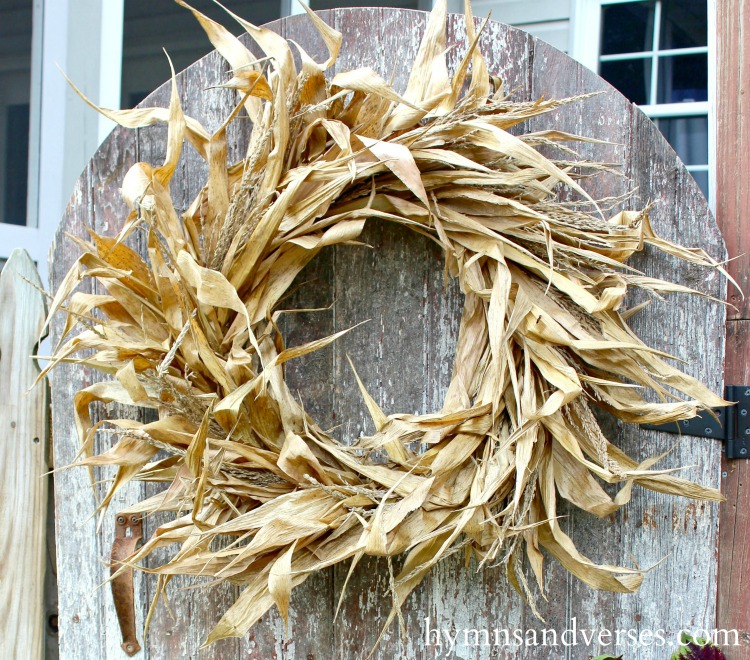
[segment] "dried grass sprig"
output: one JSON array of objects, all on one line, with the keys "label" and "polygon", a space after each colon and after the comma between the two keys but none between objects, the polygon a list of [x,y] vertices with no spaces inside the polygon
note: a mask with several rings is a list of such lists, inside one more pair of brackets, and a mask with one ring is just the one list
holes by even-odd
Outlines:
[{"label": "dried grass sprig", "polygon": [[[445,63],[445,1],[433,10],[405,92],[400,95],[369,68],[339,73],[328,81],[325,72],[337,58],[342,36],[310,13],[330,53],[320,65],[299,49],[303,68],[297,70],[290,44],[275,33],[237,19],[266,55],[259,62],[227,29],[192,10],[235,74],[224,86],[239,90],[253,126],[247,158],[231,167],[226,164],[226,123],[213,135],[182,112],[174,78],[170,107],[100,112],[127,127],[168,122],[167,160],[160,166],[138,162],[125,176],[121,191],[133,210],[116,238],[92,235],[54,297],[50,312],[69,314],[50,366],[76,360],[115,376],[77,392],[74,412],[83,453],[78,465],[117,467],[102,513],[116,491],[131,479],[165,482],[169,488],[130,509],[135,513],[175,512],[178,518],[164,525],[127,562],[136,565],[167,540],[182,547],[157,569],[160,590],[176,574],[209,576],[245,587],[206,641],[244,634],[275,603],[286,620],[290,590],[316,571],[353,557],[406,554],[400,574],[390,576],[394,617],[410,592],[438,561],[465,546],[483,564],[504,564],[510,582],[529,599],[532,592],[521,569],[524,547],[541,588],[542,547],[593,588],[632,593],[640,586],[643,571],[591,563],[557,524],[557,498],[604,517],[628,502],[633,485],[692,498],[720,500],[720,493],[630,459],[603,435],[589,406],[595,405],[630,423],[657,423],[685,419],[725,402],[631,333],[620,310],[629,286],[657,293],[690,291],[685,287],[644,277],[624,263],[646,244],[675,257],[722,270],[703,250],[683,248],[655,236],[646,212],[624,211],[606,220],[602,214],[626,198],[593,201],[577,181],[612,166],[579,160],[563,143],[590,139],[552,131],[514,136],[507,129],[577,98],[514,103],[490,77],[479,49],[471,48],[451,79]],[[443,247],[448,275],[458,279],[465,300],[451,383],[442,410],[424,415],[385,414],[358,381],[377,432],[347,448],[308,416],[285,383],[283,363],[326,346],[347,330],[300,346],[286,347],[276,324],[280,305],[300,271],[325,247],[357,240],[368,218],[383,218],[427,235]],[[181,219],[168,190],[185,139],[209,162],[207,184]],[[114,420],[116,443],[102,454],[92,455],[95,430],[88,407],[99,400],[158,410],[158,421]],[[137,228],[147,234],[147,260],[123,242]],[[107,294],[91,295],[74,291],[84,278],[97,279]],[[561,145],[565,160],[553,162],[535,148]],[[581,195],[575,203],[557,198],[562,185]],[[217,551],[211,542],[227,534],[238,541]],[[623,486],[612,499],[600,481]],[[467,20],[468,41],[477,42],[473,21]],[[645,390],[657,393],[658,404],[644,398]]]}]

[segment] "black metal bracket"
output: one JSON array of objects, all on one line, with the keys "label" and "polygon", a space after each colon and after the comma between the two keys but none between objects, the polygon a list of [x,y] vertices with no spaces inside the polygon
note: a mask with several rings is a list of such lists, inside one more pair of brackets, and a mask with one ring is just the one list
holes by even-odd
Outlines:
[{"label": "black metal bracket", "polygon": [[694,418],[660,425],[643,424],[643,428],[700,437],[715,438],[724,442],[726,459],[750,459],[750,385],[730,385],[725,388],[724,398],[728,401],[737,403],[733,406],[713,410],[718,420],[706,411]]}]

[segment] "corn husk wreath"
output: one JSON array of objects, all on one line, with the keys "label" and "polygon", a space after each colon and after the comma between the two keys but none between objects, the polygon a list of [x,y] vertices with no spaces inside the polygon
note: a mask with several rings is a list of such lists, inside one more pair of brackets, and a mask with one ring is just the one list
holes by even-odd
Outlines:
[{"label": "corn husk wreath", "polygon": [[[135,514],[175,513],[129,560],[136,566],[159,547],[177,544],[170,561],[155,569],[160,594],[174,574],[199,575],[239,583],[244,589],[206,641],[242,636],[274,603],[286,620],[291,589],[319,570],[362,555],[407,556],[392,583],[395,618],[405,598],[439,560],[461,548],[484,565],[505,565],[509,581],[534,605],[523,567],[527,561],[542,587],[543,549],[591,587],[619,592],[635,592],[643,578],[642,570],[591,563],[556,523],[558,496],[600,517],[627,503],[634,483],[663,493],[717,501],[721,494],[652,467],[656,459],[639,464],[605,439],[589,406],[596,405],[626,422],[657,423],[688,418],[725,401],[666,362],[632,333],[619,309],[630,286],[654,292],[689,292],[686,287],[646,277],[624,265],[645,243],[668,255],[713,268],[721,267],[700,249],[684,249],[654,235],[646,212],[621,212],[607,220],[577,182],[593,165],[550,160],[536,148],[581,138],[554,131],[511,135],[508,129],[569,101],[510,102],[498,80],[489,76],[467,2],[468,52],[451,79],[445,63],[445,1],[432,14],[403,96],[370,69],[347,71],[326,81],[325,72],[336,60],[342,36],[308,11],[331,56],[320,65],[295,45],[232,14],[267,56],[259,61],[225,28],[193,10],[211,41],[235,72],[226,86],[240,91],[242,103],[213,136],[182,113],[173,76],[170,107],[101,112],[128,128],[168,122],[168,152],[163,166],[136,163],[123,179],[122,192],[132,211],[116,238],[92,235],[55,295],[50,314],[68,313],[52,363],[75,362],[114,376],[77,392],[74,413],[82,449],[77,465],[118,468],[100,508],[103,514],[115,492],[132,478],[166,483],[165,491],[127,510]],[[285,384],[285,362],[329,345],[346,330],[301,346],[286,347],[277,326],[281,301],[299,272],[323,247],[356,241],[368,218],[384,218],[425,234],[443,246],[448,276],[458,278],[465,300],[453,374],[443,409],[430,415],[386,414],[359,384],[377,431],[348,448],[318,426],[305,412]],[[168,190],[185,139],[209,162],[208,182],[181,219]],[[95,435],[105,422],[93,423],[88,407],[92,402],[115,402],[159,411],[158,421],[109,420],[116,442],[99,456],[93,453]],[[227,167],[226,127],[243,107],[252,119],[250,146],[245,160]],[[135,230],[148,234],[147,261],[123,243]],[[106,294],[74,292],[84,277],[96,279]],[[581,195],[576,205],[558,200],[563,185]],[[623,485],[613,499],[599,483]],[[644,399],[646,389],[657,394],[658,404]],[[297,71],[293,57],[295,46],[303,66]]]}]

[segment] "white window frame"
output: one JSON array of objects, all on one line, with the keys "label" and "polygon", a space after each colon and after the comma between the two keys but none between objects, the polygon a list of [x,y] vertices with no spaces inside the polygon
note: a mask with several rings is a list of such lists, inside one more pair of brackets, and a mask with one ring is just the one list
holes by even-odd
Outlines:
[{"label": "white window frame", "polygon": [[[0,259],[6,261],[14,248],[25,248],[43,272],[43,278],[46,278],[46,253],[42,256],[40,236],[40,221],[37,206],[39,183],[39,154],[41,146],[40,128],[41,116],[42,41],[43,27],[43,0],[35,0],[32,4],[32,30],[29,99],[29,133],[27,183],[27,204],[25,224],[0,223]],[[42,266],[41,261],[45,262]]]},{"label": "white window frame", "polygon": [[[692,116],[708,116],[708,150],[709,154],[707,166],[689,166],[690,171],[708,171],[709,186],[708,197],[712,212],[714,208],[715,193],[716,143],[716,0],[707,0],[707,9],[708,13],[707,30],[708,37],[707,46],[676,51],[682,54],[699,53],[707,53],[708,63],[708,101],[644,105],[638,106],[646,115],[653,119]],[[654,42],[652,50],[619,56],[600,56],[600,43],[602,6],[620,4],[638,0],[574,0],[571,20],[570,43],[570,55],[598,74],[600,60],[630,59],[639,55],[651,56],[653,60],[650,98],[655,98],[655,89],[658,72],[656,65],[656,52],[658,48],[659,29],[654,29]],[[658,54],[670,54],[670,50],[660,50]]]},{"label": "white window frame", "polygon": [[281,0],[280,13],[281,17],[285,16],[296,15],[306,13],[302,5],[310,6],[310,0]]},{"label": "white window frame", "polygon": [[[66,83],[61,70],[84,87],[84,92],[104,107],[119,107],[120,74],[123,0],[108,0],[97,7],[98,13],[90,11],[92,4],[86,0],[34,0],[32,8],[32,39],[27,214],[25,226],[0,223],[0,259],[8,259],[13,248],[25,248],[37,266],[43,285],[48,286],[48,260],[51,246],[76,179],[99,143],[106,137],[114,124],[105,119],[92,116],[80,126],[74,122],[86,111]],[[69,53],[77,47],[91,49],[91,58],[69,57]]]}]

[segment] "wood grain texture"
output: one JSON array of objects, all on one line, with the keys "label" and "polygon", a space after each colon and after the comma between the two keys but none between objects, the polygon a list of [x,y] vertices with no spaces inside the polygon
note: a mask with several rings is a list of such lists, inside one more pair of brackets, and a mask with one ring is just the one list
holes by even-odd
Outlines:
[{"label": "wood grain texture", "polygon": [[[750,225],[747,221],[750,210],[750,190],[746,184],[750,173],[750,115],[745,108],[746,82],[750,73],[750,31],[747,20],[750,15],[750,2],[743,0],[728,0],[717,4],[717,97],[716,202],[717,221],[724,235],[729,256],[735,258],[729,265],[729,270],[747,296],[750,291]],[[750,660],[750,600],[747,595],[750,584],[750,463],[746,461],[724,461],[723,493],[728,498],[720,519],[718,620],[719,628],[738,629],[742,647],[731,651],[730,660]],[[729,308],[727,325],[726,384],[745,384],[750,382],[750,298],[742,299],[738,291],[731,289],[728,299],[737,309]]]},{"label": "wood grain texture", "polygon": [[[150,658],[192,658],[203,641],[206,631],[216,623],[216,611],[230,606],[239,594],[236,587],[227,583],[209,588],[199,586],[206,582],[177,576],[166,587],[169,609],[162,600],[156,607],[151,625],[164,634],[147,636],[144,654]],[[221,82],[226,73],[226,68],[217,53],[211,53],[201,67],[189,67],[190,74],[183,72],[179,78],[180,101],[185,113],[196,118],[211,132],[217,129],[222,117],[231,111],[235,95],[229,91],[209,88]],[[182,213],[200,190],[207,175],[207,168],[199,155],[187,146],[183,151],[172,187],[172,192],[177,212]],[[167,127],[162,125],[138,130],[138,161],[163,162],[165,155]],[[211,660],[227,657],[236,657],[239,651],[239,641],[230,638],[200,653],[199,657]],[[143,105],[166,107],[169,103],[170,88],[163,85],[143,101]],[[146,539],[161,525],[172,518],[167,514],[158,514],[147,518],[144,530]],[[156,567],[166,562],[171,556],[171,548],[162,548],[149,557],[148,566]],[[147,606],[152,602],[156,591],[156,580],[146,580]],[[148,484],[144,490],[149,497],[163,489],[160,484]],[[215,607],[194,609],[193,602],[204,599],[213,603]],[[193,611],[190,617],[179,616],[183,611]]]},{"label": "wood grain texture", "polygon": [[39,372],[33,356],[46,314],[44,296],[33,287],[41,287],[41,281],[31,258],[25,250],[15,249],[0,274],[0,308],[4,311],[0,320],[0,378],[4,391],[0,404],[0,418],[3,428],[0,444],[0,515],[4,528],[0,543],[0,657],[42,660],[45,652],[45,605],[44,584],[47,548],[46,539],[48,484],[47,406],[48,402],[46,380],[31,389]]},{"label": "wood grain texture", "polygon": [[[105,563],[109,556],[114,532],[114,515],[105,516],[98,531],[96,518],[92,516],[107,484],[99,484],[93,489],[86,470],[63,470],[56,474],[56,539],[58,574],[60,656],[64,658],[122,658],[121,640],[110,592],[105,583],[108,573]],[[118,190],[123,175],[136,160],[137,133],[116,128],[87,166],[77,183],[63,223],[57,235],[50,267],[52,288],[57,286],[79,254],[66,233],[82,238],[87,235],[86,226],[106,235],[113,234],[127,214],[127,208],[120,198]],[[72,421],[73,399],[75,392],[101,379],[101,375],[86,369],[72,368],[66,365],[52,374],[52,424],[56,466],[66,466],[74,460],[78,451],[78,440]],[[111,510],[116,511],[141,499],[145,492],[142,484],[131,482],[116,495]],[[136,612],[138,630],[142,629],[145,607],[145,581],[136,573]],[[121,416],[124,411],[116,406],[98,406],[93,411],[98,419]],[[61,327],[59,317],[51,323],[50,334],[52,345],[56,345]],[[108,434],[98,434],[97,451],[112,444]],[[95,471],[96,479],[111,478],[112,472]],[[92,290],[88,281],[80,287],[84,291]]]},{"label": "wood grain texture", "polygon": [[729,300],[736,308],[728,310],[728,319],[750,319],[750,254],[747,249],[750,244],[750,223],[746,222],[750,206],[750,187],[742,184],[750,178],[750,114],[746,110],[745,95],[750,92],[746,87],[750,74],[750,2],[746,0],[723,0],[716,5],[717,54],[716,107],[717,118],[716,171],[716,215],[731,257],[737,257],[727,268],[745,293],[744,300],[736,289],[731,289]]},{"label": "wood grain texture", "polygon": [[[680,628],[712,627],[715,615],[716,557],[718,507],[639,490],[629,506],[607,521],[598,521],[574,510],[567,521],[572,537],[579,547],[602,548],[591,552],[592,559],[626,565],[632,556],[642,566],[655,566],[664,556],[669,558],[648,575],[638,594],[630,596],[593,591],[574,580],[568,598],[579,619],[596,620],[605,628],[663,629],[667,638],[676,639]],[[534,95],[563,96],[571,79],[579,79],[586,89],[604,91],[602,95],[558,112],[552,118],[561,129],[603,138],[618,144],[603,152],[605,158],[624,163],[624,172],[638,187],[637,196],[627,207],[640,208],[650,201],[656,202],[650,217],[658,234],[686,245],[700,245],[720,260],[724,252],[721,235],[707,208],[706,201],[670,146],[662,139],[653,123],[602,80],[597,82],[587,70],[540,42],[535,50],[534,69],[539,72]],[[673,297],[666,301],[653,300],[647,311],[633,318],[631,325],[647,343],[688,361],[684,368],[719,393],[722,389],[723,307],[695,298]],[[664,467],[699,466],[688,471],[691,477],[718,488],[719,484],[721,445],[713,442],[646,431],[630,425],[615,424],[609,421],[609,436],[638,461],[676,447],[660,464]],[[726,288],[717,275],[647,251],[633,259],[633,265],[651,276],[681,282],[722,299]],[[599,197],[620,195],[626,181],[602,176],[589,187]],[[587,146],[578,150],[585,156],[602,158],[602,148]],[[663,657],[664,650],[643,648],[638,657]],[[632,304],[643,299],[636,293],[631,300]]]},{"label": "wood grain texture", "polygon": [[[371,247],[340,246],[324,252],[298,276],[299,289],[283,304],[288,309],[331,308],[320,312],[284,314],[284,333],[290,346],[369,320],[331,347],[288,365],[287,377],[312,415],[346,442],[372,430],[346,358],[350,355],[368,389],[387,413],[439,411],[449,379],[463,298],[453,282],[444,287],[442,254],[431,242],[403,229],[373,221],[362,237]],[[717,509],[637,490],[628,509],[603,522],[571,509],[561,523],[593,560],[631,564],[631,554],[644,568],[668,558],[647,576],[640,594],[627,597],[591,591],[550,561],[544,578],[549,601],[540,601],[546,624],[535,619],[498,570],[477,571],[457,555],[441,563],[408,600],[404,612],[408,634],[402,640],[396,624],[387,630],[374,658],[444,658],[446,650],[425,645],[425,623],[450,630],[507,628],[564,630],[576,616],[578,627],[619,629],[662,628],[668,636],[683,627],[711,626],[715,623]],[[721,237],[694,182],[654,126],[604,82],[562,54],[514,28],[491,22],[479,41],[491,68],[518,100],[604,90],[605,95],[563,108],[534,123],[533,129],[554,126],[610,140],[622,146],[586,146],[581,152],[596,158],[624,163],[624,170],[640,188],[641,202],[658,201],[652,217],[657,231],[684,244],[701,245],[719,259],[724,254]],[[390,609],[387,562],[374,559],[360,562],[349,581],[337,621],[332,616],[349,568],[343,565],[310,579],[292,593],[292,634],[286,639],[277,613],[268,613],[246,639],[198,652],[198,646],[234,592],[170,589],[179,616],[175,622],[160,606],[143,656],[154,658],[364,658],[373,646]],[[62,658],[98,658],[118,640],[108,593],[87,591],[87,585],[104,579],[106,570],[95,559],[107,540],[89,527],[58,541],[60,572],[69,574],[61,593],[61,641],[67,640]],[[405,10],[353,9],[327,12],[325,16],[346,36],[337,69],[369,65],[403,89],[426,22],[425,15]],[[720,391],[723,354],[723,307],[698,298],[655,302],[635,320],[643,340],[689,361],[686,369]],[[158,129],[146,129],[129,138],[119,130],[107,142],[78,185],[62,227],[78,233],[87,217],[118,208],[116,187],[133,158],[159,162]],[[227,90],[204,91],[226,71],[217,55],[209,55],[178,78],[186,112],[215,127],[234,100]],[[707,485],[718,486],[720,447],[707,441],[685,439],[663,462],[664,466],[693,465],[688,475]],[[56,380],[55,439],[69,463],[77,444],[72,431],[70,391],[92,376],[81,369],[69,369]],[[679,280],[720,298],[726,293],[719,278],[650,254],[636,264],[648,273]],[[611,436],[633,456],[644,458],[671,448],[676,437],[612,425]],[[85,470],[60,473],[70,480],[58,488],[81,491],[58,502],[58,519],[79,520],[94,508]],[[276,22],[270,26],[320,57],[323,48],[303,15]],[[192,156],[184,158],[172,185],[178,203],[187,204],[203,176],[202,165]],[[528,658],[580,658],[615,648],[530,648]],[[449,18],[449,63],[454,67],[466,49],[463,17]],[[626,181],[611,177],[588,181],[589,189],[598,196],[623,193]],[[499,649],[459,643],[453,658],[497,658]],[[61,236],[56,259],[57,283],[74,256]],[[94,168],[108,167],[111,181],[93,201]],[[662,658],[664,648],[622,649],[628,658]],[[81,586],[77,578],[81,545],[86,548]],[[152,584],[139,590],[141,609],[146,607]],[[86,613],[86,622],[71,623],[74,611]],[[167,103],[163,87],[152,99]]]},{"label": "wood grain texture", "polygon": [[[745,460],[724,460],[722,491],[728,501],[723,507],[720,521],[718,607],[717,627],[737,630],[741,647],[732,650],[728,660],[747,660],[750,656],[750,608],[747,595],[750,590],[750,462]],[[731,384],[750,382],[750,361],[747,357],[750,353],[750,320],[727,321],[727,344],[726,381]]]}]

